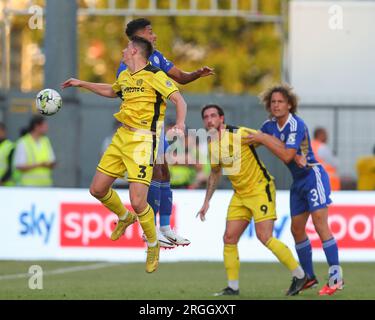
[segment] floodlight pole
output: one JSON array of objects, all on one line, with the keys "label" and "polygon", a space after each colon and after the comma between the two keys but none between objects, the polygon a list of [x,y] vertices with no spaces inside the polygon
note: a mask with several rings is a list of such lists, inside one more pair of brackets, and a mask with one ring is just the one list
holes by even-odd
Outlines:
[{"label": "floodlight pole", "polygon": [[289,76],[290,78],[289,71],[289,65],[290,67],[289,58],[289,52],[288,29],[288,1],[284,0],[281,0],[280,7],[281,5],[281,10],[280,14],[282,18],[280,30],[281,32],[281,78],[282,82],[287,83],[289,83]]},{"label": "floodlight pole", "polygon": [[[46,3],[46,25],[44,46],[46,59],[45,68],[45,74],[44,87],[58,90],[62,82],[69,77],[76,77],[77,71],[77,5],[76,1],[47,0]],[[76,95],[76,89],[68,90],[63,93],[65,99],[74,99]]]},{"label": "floodlight pole", "polygon": [[45,66],[45,72],[44,87],[54,89],[61,93],[63,100],[63,107],[67,112],[61,112],[49,120],[53,129],[49,132],[52,142],[63,144],[65,147],[59,149],[61,153],[56,157],[61,160],[58,162],[58,170],[65,173],[59,177],[59,185],[71,185],[80,186],[81,168],[80,164],[81,152],[82,121],[79,101],[76,88],[69,88],[65,90],[60,89],[61,83],[68,78],[77,76],[77,1],[48,0],[46,3],[46,21],[45,40],[44,44],[46,61]]}]

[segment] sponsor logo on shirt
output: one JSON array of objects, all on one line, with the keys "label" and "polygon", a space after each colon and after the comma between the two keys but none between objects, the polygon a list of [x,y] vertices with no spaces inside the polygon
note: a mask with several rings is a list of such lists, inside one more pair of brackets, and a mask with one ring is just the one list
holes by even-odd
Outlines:
[{"label": "sponsor logo on shirt", "polygon": [[288,139],[286,143],[289,144],[294,144],[296,141],[296,133],[290,133],[288,137]]},{"label": "sponsor logo on shirt", "polygon": [[146,91],[145,90],[145,88],[143,87],[126,87],[123,89],[124,93],[142,92]]},{"label": "sponsor logo on shirt", "polygon": [[157,65],[160,65],[160,61],[158,57],[156,56],[155,55],[153,59],[154,61]]}]

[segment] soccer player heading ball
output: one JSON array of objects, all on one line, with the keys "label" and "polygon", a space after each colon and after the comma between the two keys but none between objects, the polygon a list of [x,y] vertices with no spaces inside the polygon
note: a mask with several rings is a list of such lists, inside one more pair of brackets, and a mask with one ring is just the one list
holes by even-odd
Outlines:
[{"label": "soccer player heading ball", "polygon": [[[138,219],[147,239],[147,251],[146,272],[154,272],[158,266],[160,246],[158,242],[154,220],[154,211],[147,202],[147,194],[151,180],[161,127],[165,114],[166,104],[165,99],[169,98],[176,106],[176,124],[174,129],[181,132],[185,130],[186,103],[176,87],[163,71],[151,65],[148,60],[153,51],[152,43],[140,37],[133,37],[123,51],[123,62],[129,67],[120,73],[114,85],[93,83],[70,78],[61,85],[63,89],[71,86],[82,87],[102,96],[113,98],[120,96],[123,100],[119,112],[113,116],[123,124],[116,132],[111,143],[103,155],[99,163],[94,177],[89,192],[119,217],[118,223],[111,236],[111,240],[116,240],[124,233],[126,228]],[[131,212],[125,209],[117,193],[111,187],[116,178],[124,177],[125,172],[128,172],[129,194],[132,207],[135,212]]]},{"label": "soccer player heading ball", "polygon": [[[160,222],[160,232],[157,228],[158,239],[161,247],[168,248],[173,248],[177,245],[189,245],[190,241],[174,232],[170,226],[170,218],[172,211],[172,205],[173,195],[170,186],[170,174],[167,162],[164,157],[164,154],[167,150],[169,146],[162,128],[160,139],[161,143],[158,150],[158,161],[154,166],[152,179],[147,200],[156,214],[159,212]],[[153,52],[149,58],[151,64],[159,68],[175,81],[180,84],[186,84],[202,77],[213,75],[214,71],[209,67],[205,66],[193,72],[185,72],[174,65],[171,61],[167,60],[161,52],[156,49],[156,43],[157,37],[152,28],[151,22],[144,18],[139,18],[131,21],[127,24],[125,32],[128,38],[135,36],[141,37],[151,42],[154,48]],[[117,72],[117,76],[128,67],[123,61],[119,67]]]}]

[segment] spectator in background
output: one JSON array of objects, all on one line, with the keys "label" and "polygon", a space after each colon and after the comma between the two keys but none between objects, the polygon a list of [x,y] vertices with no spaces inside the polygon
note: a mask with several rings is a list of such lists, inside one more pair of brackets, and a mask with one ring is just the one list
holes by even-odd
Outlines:
[{"label": "spectator in background", "polygon": [[323,127],[319,127],[314,130],[314,138],[311,142],[312,149],[317,161],[322,164],[328,175],[330,180],[331,190],[336,191],[341,189],[341,185],[340,178],[337,171],[338,165],[338,160],[336,156],[332,152],[328,145],[327,146],[328,137],[326,129],[322,128]]},{"label": "spectator in background", "polygon": [[375,190],[375,144],[373,150],[373,154],[372,156],[362,157],[358,159],[356,167],[357,168],[358,180],[357,189],[360,190]]},{"label": "spectator in background", "polygon": [[[179,151],[183,144],[185,153],[181,154],[175,150],[172,157],[173,157],[174,163],[169,163],[170,181],[171,186],[175,188],[187,188],[193,183],[196,174],[195,165],[188,150],[189,148],[189,138],[186,129],[183,141],[179,139],[173,143],[179,144],[178,149]],[[167,153],[171,153],[171,148],[168,148]]]},{"label": "spectator in background", "polygon": [[211,168],[208,157],[207,150],[207,141],[201,141],[198,137],[192,136],[194,137],[189,138],[188,143],[189,143],[187,152],[189,153],[190,157],[196,161],[195,168],[195,175],[194,180],[189,186],[190,189],[205,188],[210,174]]},{"label": "spectator in background", "polygon": [[[183,188],[194,189],[202,187],[205,187],[210,171],[210,165],[206,160],[206,163],[199,163],[204,159],[203,157],[208,155],[201,154],[199,146],[199,139],[194,135],[189,135],[186,129],[184,140],[185,153],[181,155],[174,152],[173,156],[175,163],[169,165],[171,186],[175,188]],[[181,143],[181,141],[177,141],[176,143]],[[166,153],[170,152],[169,148]],[[207,166],[209,167],[207,172]]]},{"label": "spectator in background", "polygon": [[13,165],[19,171],[19,180],[18,185],[24,186],[49,187],[53,185],[52,174],[52,170],[55,166],[56,162],[56,158],[49,139],[46,135],[48,131],[48,125],[44,117],[39,115],[34,115],[30,121],[28,132],[19,139],[16,146]]},{"label": "spectator in background", "polygon": [[11,186],[15,185],[13,177],[12,160],[14,152],[15,147],[13,142],[7,139],[6,127],[4,123],[0,122],[0,186]]}]

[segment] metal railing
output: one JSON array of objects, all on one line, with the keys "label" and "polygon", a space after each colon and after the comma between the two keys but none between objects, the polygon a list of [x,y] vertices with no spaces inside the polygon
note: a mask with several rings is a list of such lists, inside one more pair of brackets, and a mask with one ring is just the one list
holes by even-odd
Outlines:
[{"label": "metal railing", "polygon": [[[285,0],[280,1],[281,6],[280,15],[267,15],[259,11],[259,5],[258,0],[248,0],[246,7],[238,0],[228,0],[225,2],[218,0],[210,0],[209,5],[204,8],[199,0],[164,0],[162,8],[160,0],[148,0],[148,6],[142,8],[137,0],[122,1],[118,0],[109,0],[98,2],[98,0],[86,0],[81,2],[78,8],[78,16],[122,16],[128,18],[135,16],[172,16],[211,17],[236,17],[244,19],[249,22],[258,23],[274,23],[280,26],[282,31],[282,45],[286,42],[284,25],[286,14],[284,14]],[[46,4],[46,0],[0,0],[0,21],[1,67],[0,88],[9,89],[10,85],[10,48],[11,16],[25,16],[35,14],[35,7],[43,8]],[[283,68],[286,69],[286,57],[283,57]],[[45,10],[41,10],[42,14],[45,15]],[[281,73],[286,74],[285,70]]]},{"label": "metal railing", "polygon": [[[136,0],[129,0],[126,7],[120,6],[123,2],[114,0],[107,0],[104,7],[97,7],[98,0],[85,0],[86,6],[80,6],[78,10],[78,15],[120,16],[136,15],[149,16],[198,16],[221,17],[240,17],[252,22],[268,22],[281,23],[284,18],[280,15],[267,15],[259,11],[259,5],[258,0],[249,0],[246,8],[241,7],[238,0],[227,0],[227,6],[224,6],[222,1],[218,0],[211,0],[207,9],[200,6],[198,0],[169,0],[167,6],[160,7],[158,0],[148,0],[148,7],[142,8]],[[33,0],[28,0],[15,2],[10,0],[1,0],[3,13],[5,16],[14,15],[31,15],[30,7],[40,4],[41,1]]]}]

